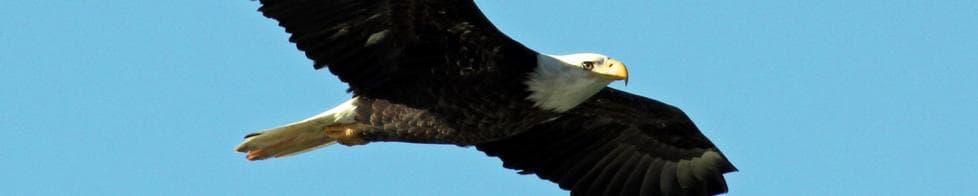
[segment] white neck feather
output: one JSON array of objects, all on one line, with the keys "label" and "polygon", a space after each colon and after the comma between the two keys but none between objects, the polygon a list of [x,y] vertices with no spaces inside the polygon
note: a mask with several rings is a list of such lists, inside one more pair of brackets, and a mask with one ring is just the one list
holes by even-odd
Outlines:
[{"label": "white neck feather", "polygon": [[532,94],[526,98],[534,102],[534,106],[543,109],[559,112],[563,112],[572,109],[592,96],[612,82],[612,80],[602,79],[598,77],[593,77],[589,71],[584,70],[579,67],[568,64],[554,56],[542,55],[538,55],[538,65],[533,73],[529,73],[529,78],[525,83]]}]

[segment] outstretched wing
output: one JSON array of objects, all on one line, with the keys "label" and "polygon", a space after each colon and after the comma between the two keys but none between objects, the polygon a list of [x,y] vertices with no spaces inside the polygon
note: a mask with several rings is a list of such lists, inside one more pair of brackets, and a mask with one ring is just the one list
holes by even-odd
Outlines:
[{"label": "outstretched wing", "polygon": [[521,170],[520,174],[533,174],[559,184],[561,188],[571,190],[572,195],[709,195],[727,192],[727,188],[723,174],[737,170],[714,145],[702,134],[688,117],[678,108],[653,100],[613,89],[606,88],[587,101],[560,118],[540,125],[524,133],[504,140],[478,145],[478,149],[490,155],[501,158],[506,168]]},{"label": "outstretched wing", "polygon": [[[518,61],[530,60],[535,63],[535,52],[512,40],[495,28],[481,12],[472,0],[260,0],[262,6],[259,10],[266,16],[276,20],[291,35],[290,40],[312,60],[316,69],[326,67],[341,80],[348,83],[354,92],[361,93],[387,85],[422,81],[426,78],[449,79],[478,75],[505,76],[507,70],[517,73],[530,69],[536,65]],[[496,79],[483,77],[484,81]],[[511,67],[500,68],[503,64]]]}]

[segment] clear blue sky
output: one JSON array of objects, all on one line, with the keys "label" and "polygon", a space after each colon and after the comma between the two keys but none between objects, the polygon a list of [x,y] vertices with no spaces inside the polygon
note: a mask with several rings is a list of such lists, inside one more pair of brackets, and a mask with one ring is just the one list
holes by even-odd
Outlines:
[{"label": "clear blue sky", "polygon": [[[294,48],[281,28],[255,11],[259,3],[245,0],[202,1],[198,0],[142,1],[104,0],[4,0],[0,2],[0,171],[2,193],[36,195],[487,195],[567,195],[553,184],[501,168],[501,162],[473,149],[444,146],[379,143],[353,148],[335,146],[290,158],[249,163],[231,150],[245,134],[307,117],[348,99],[344,85],[326,71],[313,71],[308,60]],[[499,28],[531,47],[546,53],[599,52],[627,62],[634,77],[628,86],[612,85],[682,107],[741,171],[726,176],[733,195],[978,195],[978,143],[978,1],[841,1],[758,0],[749,2],[624,0],[620,1],[569,0],[487,1],[478,2]]]}]

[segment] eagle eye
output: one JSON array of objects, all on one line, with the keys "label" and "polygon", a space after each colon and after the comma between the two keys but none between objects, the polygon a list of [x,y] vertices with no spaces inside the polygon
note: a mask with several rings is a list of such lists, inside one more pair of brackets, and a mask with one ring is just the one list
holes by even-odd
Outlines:
[{"label": "eagle eye", "polygon": [[586,70],[592,70],[594,67],[594,62],[590,61],[586,61],[582,63],[582,67]]}]

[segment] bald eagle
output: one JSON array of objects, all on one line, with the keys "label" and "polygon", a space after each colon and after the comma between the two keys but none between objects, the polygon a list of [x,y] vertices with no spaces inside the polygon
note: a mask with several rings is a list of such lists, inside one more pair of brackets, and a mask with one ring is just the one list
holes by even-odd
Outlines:
[{"label": "bald eagle", "polygon": [[247,154],[246,159],[255,160],[292,155],[335,143],[351,146],[383,141],[473,146],[489,155],[501,158],[504,167],[519,170],[521,174],[533,174],[556,183],[574,195],[704,195],[724,193],[727,189],[723,174],[737,170],[678,108],[650,99],[606,87],[611,82],[628,79],[627,69],[622,62],[604,55],[589,53],[562,55],[541,54],[509,38],[492,25],[472,0],[261,0],[260,12],[277,21],[291,35],[290,40],[314,62],[314,69],[327,68],[349,86],[353,98],[333,108],[304,120],[248,135],[236,150]]}]

